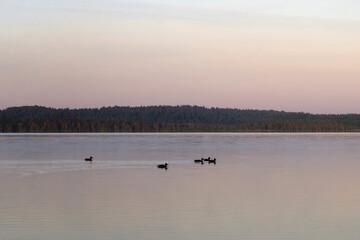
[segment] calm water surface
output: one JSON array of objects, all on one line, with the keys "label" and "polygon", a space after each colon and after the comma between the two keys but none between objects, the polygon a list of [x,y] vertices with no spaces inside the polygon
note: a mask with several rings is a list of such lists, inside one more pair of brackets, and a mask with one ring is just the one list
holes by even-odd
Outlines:
[{"label": "calm water surface", "polygon": [[[236,240],[247,239],[356,240],[360,239],[360,134],[266,134],[262,133],[242,134],[50,134],[0,135],[0,239],[5,240],[80,239],[163,240]],[[216,165],[199,165],[192,163],[195,158],[215,156],[218,160]],[[156,165],[166,162],[170,165],[168,170],[157,169]],[[84,157],[94,155],[94,163],[84,162]]]}]

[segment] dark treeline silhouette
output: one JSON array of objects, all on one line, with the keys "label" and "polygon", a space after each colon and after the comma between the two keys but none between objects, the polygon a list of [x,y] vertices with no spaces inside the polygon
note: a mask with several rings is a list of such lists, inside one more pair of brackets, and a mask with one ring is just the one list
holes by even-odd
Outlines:
[{"label": "dark treeline silhouette", "polygon": [[59,109],[36,106],[26,106],[22,107],[12,107],[4,110],[0,110],[0,132],[210,132],[263,131],[290,132],[335,132],[360,131],[360,114],[321,114],[297,113],[269,110],[271,111],[259,110],[244,110],[225,108],[208,108],[196,106],[160,106],[138,107],[108,107],[89,109]]}]

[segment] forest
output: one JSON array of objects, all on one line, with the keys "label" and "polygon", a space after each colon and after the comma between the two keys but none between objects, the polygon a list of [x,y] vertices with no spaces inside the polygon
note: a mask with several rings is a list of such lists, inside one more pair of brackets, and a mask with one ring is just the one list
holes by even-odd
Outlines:
[{"label": "forest", "polygon": [[199,106],[143,106],[137,107],[121,106],[94,108],[71,109],[67,108],[60,109],[37,106],[24,106],[22,107],[11,107],[0,111],[0,132],[6,133],[27,132],[356,132],[360,131],[360,114],[312,114],[300,112],[289,112],[269,110],[245,110],[229,108],[210,108]]}]

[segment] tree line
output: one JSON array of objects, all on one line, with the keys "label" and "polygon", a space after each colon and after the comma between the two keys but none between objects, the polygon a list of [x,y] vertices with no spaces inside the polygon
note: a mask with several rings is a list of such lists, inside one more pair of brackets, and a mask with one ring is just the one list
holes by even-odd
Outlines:
[{"label": "tree line", "polygon": [[245,110],[226,108],[209,108],[197,106],[159,106],[137,107],[108,107],[87,109],[59,109],[36,106],[26,106],[22,107],[12,107],[0,111],[0,132],[248,132],[264,131],[273,132],[347,132],[360,130],[360,114],[312,114],[300,112],[296,113],[270,110]]}]

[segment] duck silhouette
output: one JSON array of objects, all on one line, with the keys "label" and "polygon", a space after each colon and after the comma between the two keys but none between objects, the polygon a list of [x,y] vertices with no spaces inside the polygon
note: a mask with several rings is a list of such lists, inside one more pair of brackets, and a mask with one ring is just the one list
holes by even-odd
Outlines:
[{"label": "duck silhouette", "polygon": [[204,162],[203,157],[202,159],[198,159],[194,160],[195,163],[199,163],[204,164]]},{"label": "duck silhouette", "polygon": [[168,164],[166,163],[164,164],[157,165],[158,168],[163,169],[167,169],[168,168]]},{"label": "duck silhouette", "polygon": [[209,157],[205,159],[202,160],[204,161],[208,161],[208,162],[212,159]]},{"label": "duck silhouette", "polygon": [[212,163],[215,164],[216,164],[216,158],[212,159],[214,160],[209,159],[211,160],[208,160],[208,164]]},{"label": "duck silhouette", "polygon": [[93,157],[91,156],[88,158],[83,159],[86,161],[92,161],[93,159]]}]

